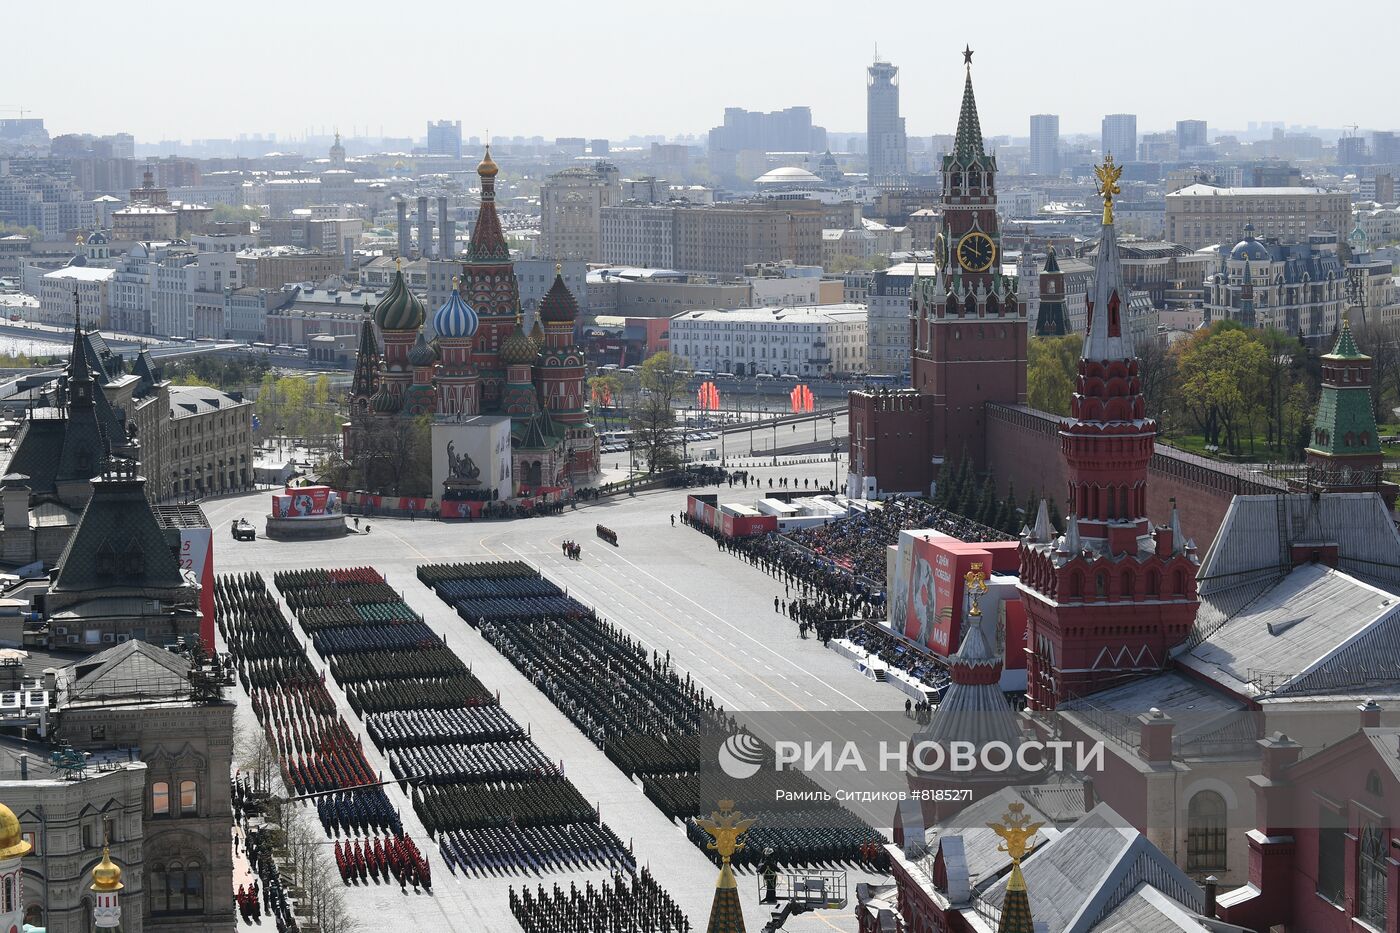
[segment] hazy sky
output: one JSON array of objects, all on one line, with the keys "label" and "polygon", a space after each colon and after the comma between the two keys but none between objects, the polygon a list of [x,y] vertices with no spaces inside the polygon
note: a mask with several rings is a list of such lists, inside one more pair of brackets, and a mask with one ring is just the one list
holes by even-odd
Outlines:
[{"label": "hazy sky", "polygon": [[875,52],[902,68],[902,108],[911,135],[953,131],[959,103],[964,42],[975,50],[973,71],[984,133],[1026,135],[1028,113],[1059,113],[1062,133],[1096,132],[1104,112],[1137,112],[1139,132],[1168,128],[1179,118],[1205,118],[1214,127],[1242,128],[1250,121],[1281,120],[1302,125],[1400,128],[1393,0],[1328,5],[1296,0],[1244,3],[1161,0],[904,3],[754,0],[535,2],[252,0],[111,2],[107,0],[4,0],[7,74],[0,108],[22,107],[45,119],[49,132],[131,132],[142,142],[276,132],[281,139],[336,126],[421,138],[427,119],[462,119],[464,135],[623,136],[634,133],[702,133],[719,122],[726,104],[765,111],[804,103],[829,131],[865,130],[864,69]]}]

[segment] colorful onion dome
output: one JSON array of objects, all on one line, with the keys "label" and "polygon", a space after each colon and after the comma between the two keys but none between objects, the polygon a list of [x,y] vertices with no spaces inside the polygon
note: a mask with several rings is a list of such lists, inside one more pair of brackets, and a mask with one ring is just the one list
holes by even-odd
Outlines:
[{"label": "colorful onion dome", "polygon": [[401,269],[396,269],[390,288],[374,309],[374,318],[381,331],[404,331],[415,330],[421,326],[425,319],[425,311],[423,303],[407,286]]},{"label": "colorful onion dome", "polygon": [[491,157],[490,152],[489,143],[485,149],[485,153],[482,160],[477,167],[477,172],[480,177],[495,177],[499,170],[497,165]]},{"label": "colorful onion dome", "polygon": [[538,318],[547,323],[572,323],[576,320],[578,313],[577,301],[565,284],[562,277],[562,266],[557,264],[555,280],[541,302]]},{"label": "colorful onion dome", "polygon": [[539,351],[538,345],[525,333],[521,319],[517,316],[515,328],[502,344],[499,351],[499,360],[506,365],[532,363]]},{"label": "colorful onion dome", "polygon": [[447,300],[435,313],[433,320],[433,329],[440,338],[455,339],[472,338],[477,331],[479,324],[479,315],[462,297],[457,287],[457,282],[454,278],[453,288]]},{"label": "colorful onion dome", "polygon": [[370,399],[370,407],[373,412],[381,414],[390,414],[397,413],[400,409],[400,401],[386,386],[382,386]]},{"label": "colorful onion dome", "polygon": [[416,341],[407,354],[408,363],[414,367],[424,367],[431,366],[436,360],[436,355],[433,349],[428,343],[422,331],[419,331]]}]

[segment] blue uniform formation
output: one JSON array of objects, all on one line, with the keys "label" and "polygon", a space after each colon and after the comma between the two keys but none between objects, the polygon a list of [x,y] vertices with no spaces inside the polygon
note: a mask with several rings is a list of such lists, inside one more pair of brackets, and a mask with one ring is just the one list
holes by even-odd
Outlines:
[{"label": "blue uniform formation", "polygon": [[[407,794],[449,870],[474,875],[514,875],[523,871],[632,869],[636,866],[631,854],[590,805],[452,650],[371,568],[282,572],[274,578],[357,713],[364,717],[368,734],[388,760],[390,772]],[[564,598],[557,590],[523,585],[512,593],[514,599]],[[366,859],[371,869],[379,858],[372,848]]]},{"label": "blue uniform formation", "polygon": [[[337,865],[346,884],[360,880],[389,881],[392,874],[401,886],[430,891],[431,881],[427,863],[411,839],[404,835],[400,816],[379,784],[380,778],[364,756],[362,741],[336,712],[334,701],[259,573],[217,578],[215,588],[217,619],[270,747],[276,752],[282,780],[295,797],[312,800],[327,836],[336,839]],[[393,851],[407,868],[398,872],[369,872],[366,853]]]},{"label": "blue uniform formation", "polygon": [[560,931],[604,931],[644,931],[648,933],[691,933],[690,921],[644,866],[640,874],[617,875],[595,889],[590,880],[581,890],[573,881],[566,893],[556,883],[550,892],[540,885],[535,892],[524,886],[518,894],[512,887],[509,895],[511,911],[525,933],[556,933]]},{"label": "blue uniform formation", "polygon": [[[536,592],[538,572],[524,563],[421,565],[418,577],[455,607],[460,617],[479,626],[482,636],[527,677],[624,772],[640,779],[645,794],[670,818],[687,821],[691,839],[704,848],[705,837],[692,820],[711,811],[719,799],[734,800],[738,808],[761,819],[753,829],[776,854],[777,860],[790,865],[868,862],[884,839],[877,831],[838,804],[800,772],[774,768],[772,750],[749,735],[746,744],[767,764],[751,777],[737,780],[720,770],[720,746],[737,731],[737,723],[688,675],[676,671],[668,657],[647,651],[640,643],[572,598],[567,612],[545,612],[531,605],[529,597],[510,597],[505,592]],[[514,602],[514,615],[483,615],[480,606]],[[493,579],[500,582],[499,589],[486,585]]]}]

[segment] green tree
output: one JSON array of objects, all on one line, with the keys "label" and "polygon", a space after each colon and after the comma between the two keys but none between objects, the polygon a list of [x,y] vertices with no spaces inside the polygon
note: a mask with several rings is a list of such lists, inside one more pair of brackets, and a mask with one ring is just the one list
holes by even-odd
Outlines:
[{"label": "green tree", "polygon": [[1198,331],[1181,344],[1176,358],[1180,379],[1178,396],[1183,410],[1199,429],[1208,444],[1220,447],[1232,454],[1240,455],[1245,431],[1252,431],[1253,418],[1261,409],[1266,387],[1269,353],[1261,336],[1230,322],[1219,322],[1209,329]]},{"label": "green tree", "polygon": [[237,206],[226,204],[218,204],[213,208],[213,221],[222,223],[249,221],[257,221],[262,217],[261,212],[258,208],[249,206]]},{"label": "green tree", "polygon": [[676,420],[675,411],[660,394],[648,393],[634,406],[630,424],[633,434],[635,453],[645,461],[648,472],[656,472],[677,467],[680,459],[677,449],[680,439],[675,430]]},{"label": "green tree", "polygon": [[1035,338],[1029,341],[1027,348],[1027,403],[1030,407],[1053,414],[1067,416],[1070,411],[1070,402],[1076,386],[1079,360],[1082,347],[1082,336],[1075,334],[1059,337]]},{"label": "green tree", "polygon": [[669,406],[674,407],[677,401],[688,393],[689,384],[694,374],[693,368],[687,359],[667,351],[659,351],[642,363],[637,372],[640,387],[651,395],[660,397]]}]

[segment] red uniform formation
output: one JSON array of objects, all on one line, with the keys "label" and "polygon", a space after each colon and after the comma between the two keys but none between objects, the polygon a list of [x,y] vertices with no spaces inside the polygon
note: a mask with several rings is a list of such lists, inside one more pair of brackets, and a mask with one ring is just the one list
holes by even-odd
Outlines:
[{"label": "red uniform formation", "polygon": [[341,879],[347,885],[362,883],[396,881],[403,887],[411,886],[431,891],[431,874],[428,862],[414,842],[405,835],[384,837],[374,836],[372,843],[368,839],[362,844],[359,838],[343,843],[338,839],[335,844],[335,859]]},{"label": "red uniform formation", "polygon": [[[345,883],[396,880],[404,887],[430,888],[428,863],[411,839],[403,834],[401,821],[363,752],[362,741],[338,714],[322,675],[317,673],[259,574],[218,578],[215,589],[219,622],[256,715],[277,758],[282,778],[294,797],[313,798],[327,837],[346,837],[336,841],[337,866]],[[346,588],[377,594],[388,589],[374,571],[350,570],[337,572]],[[315,597],[303,594],[310,603]]]}]

